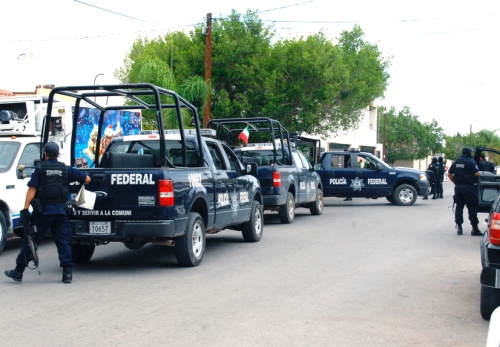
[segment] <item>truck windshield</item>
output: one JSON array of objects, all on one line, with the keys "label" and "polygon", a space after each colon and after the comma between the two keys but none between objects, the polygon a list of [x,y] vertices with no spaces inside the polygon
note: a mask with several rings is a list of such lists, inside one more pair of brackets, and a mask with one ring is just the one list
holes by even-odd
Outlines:
[{"label": "truck windshield", "polygon": [[0,172],[4,172],[8,171],[11,167],[14,161],[16,155],[20,147],[20,143],[16,142],[6,141],[0,141]]}]

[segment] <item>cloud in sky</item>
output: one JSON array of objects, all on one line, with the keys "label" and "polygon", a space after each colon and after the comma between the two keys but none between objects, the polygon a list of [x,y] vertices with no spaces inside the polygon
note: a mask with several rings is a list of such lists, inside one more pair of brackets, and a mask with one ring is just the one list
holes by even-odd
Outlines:
[{"label": "cloud in sky", "polygon": [[435,119],[447,134],[500,128],[496,100],[500,91],[500,72],[496,49],[500,26],[499,13],[500,2],[495,0],[478,0],[473,3],[447,0],[423,0],[416,2],[396,0],[362,0],[344,1],[318,0],[306,1],[296,0],[240,1],[232,2],[220,0],[172,2],[115,0],[87,1],[56,0],[48,1],[26,0],[2,4],[0,27],[0,89],[19,91],[33,90],[36,84],[76,85],[93,83],[95,78],[97,84],[116,83],[112,73],[123,64],[123,60],[137,36],[157,37],[169,31],[190,30],[194,25],[204,21],[208,12],[214,17],[228,15],[232,9],[244,14],[248,9],[259,11],[259,16],[266,24],[273,25],[280,37],[306,36],[322,30],[335,41],[342,30],[349,30],[358,23],[365,33],[365,40],[377,45],[384,56],[391,56],[390,83],[383,100],[378,100],[377,104],[400,109],[407,105],[424,123]]}]

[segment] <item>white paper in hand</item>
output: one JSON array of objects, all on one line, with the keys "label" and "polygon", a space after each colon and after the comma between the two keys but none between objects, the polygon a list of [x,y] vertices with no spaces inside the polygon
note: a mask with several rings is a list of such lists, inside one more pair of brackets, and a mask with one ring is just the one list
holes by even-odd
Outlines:
[{"label": "white paper in hand", "polygon": [[76,205],[81,208],[93,210],[96,198],[96,193],[89,191],[88,192],[85,188],[85,184],[84,186],[83,184],[76,198]]}]

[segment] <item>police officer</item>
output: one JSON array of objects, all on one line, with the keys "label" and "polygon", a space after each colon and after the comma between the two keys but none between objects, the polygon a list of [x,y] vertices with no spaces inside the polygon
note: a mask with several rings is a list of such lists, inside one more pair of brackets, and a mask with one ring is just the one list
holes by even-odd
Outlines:
[{"label": "police officer", "polygon": [[481,153],[480,156],[479,160],[478,167],[480,171],[485,171],[489,172],[494,173],[494,165],[490,162],[485,159],[485,157],[484,153]]},{"label": "police officer", "polygon": [[431,187],[431,194],[433,195],[432,199],[436,199],[438,196],[438,183],[439,179],[438,174],[439,176],[438,167],[438,160],[435,156],[434,158],[433,156],[431,164],[430,163],[427,170],[433,173],[429,175]]},{"label": "police officer", "polygon": [[[70,245],[71,231],[66,209],[69,191],[68,186],[70,182],[77,182],[87,185],[90,181],[90,177],[79,171],[58,161],[59,153],[59,146],[53,142],[47,142],[43,148],[44,159],[34,170],[28,185],[24,208],[21,212],[21,218],[24,225],[32,223],[36,226],[35,243],[39,244],[50,227],[58,252],[60,265],[63,269],[62,283],[72,283],[72,269],[73,265],[72,254]],[[21,282],[24,270],[32,259],[27,239],[24,238],[19,255],[17,256],[15,269],[6,271],[5,275],[17,282]],[[33,204],[33,216],[28,212],[29,206]]]},{"label": "police officer", "polygon": [[472,158],[472,148],[468,147],[464,147],[462,151],[462,156],[451,165],[448,172],[448,177],[455,185],[455,190],[454,201],[456,205],[455,210],[455,220],[457,227],[457,235],[462,235],[463,233],[462,225],[463,221],[463,212],[464,206],[467,206],[469,219],[473,229],[472,228],[471,236],[480,236],[483,234],[479,231],[478,226],[479,222],[477,216],[477,179],[480,175],[476,162]]},{"label": "police officer", "polygon": [[438,198],[443,198],[443,187],[444,175],[445,169],[443,161],[443,157],[440,156],[438,159],[438,165],[437,163],[438,169],[438,178],[436,182],[437,188],[437,192]]}]

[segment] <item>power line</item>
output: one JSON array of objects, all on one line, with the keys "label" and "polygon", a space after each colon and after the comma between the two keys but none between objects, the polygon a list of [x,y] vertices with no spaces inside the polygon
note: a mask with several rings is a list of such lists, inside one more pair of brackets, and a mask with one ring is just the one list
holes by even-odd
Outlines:
[{"label": "power line", "polygon": [[81,4],[92,7],[114,14],[125,17],[131,19],[146,23],[158,25],[157,23],[153,23],[148,21],[133,17],[114,11],[110,10],[100,7],[94,5],[78,0],[72,0],[74,1]]}]

